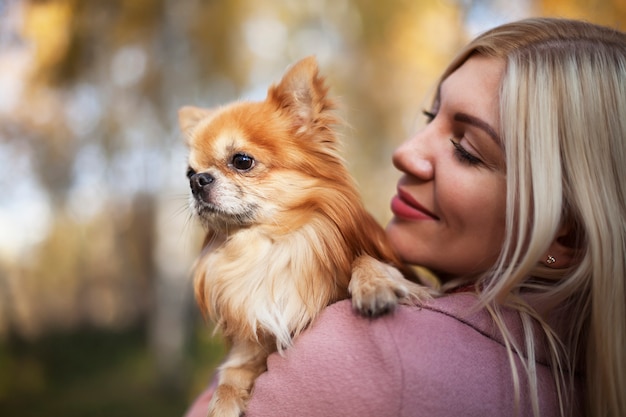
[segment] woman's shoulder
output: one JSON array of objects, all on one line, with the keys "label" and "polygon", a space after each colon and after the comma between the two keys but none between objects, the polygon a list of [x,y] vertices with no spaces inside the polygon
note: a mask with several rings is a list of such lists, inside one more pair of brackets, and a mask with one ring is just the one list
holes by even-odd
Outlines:
[{"label": "woman's shoulder", "polygon": [[[350,300],[343,300],[327,307],[309,331],[303,336],[307,342],[319,339],[319,343],[326,344],[340,343],[344,348],[353,343],[359,347],[361,337],[373,340],[379,338],[386,346],[391,339],[399,343],[410,342],[418,343],[421,348],[430,348],[434,342],[440,343],[451,342],[456,345],[463,341],[478,340],[504,346],[503,340],[487,311],[479,306],[477,295],[470,293],[458,293],[430,300],[418,306],[400,305],[392,313],[376,318],[368,318],[360,316],[352,308]],[[510,312],[504,315],[508,325],[516,329],[518,326],[516,313]]]},{"label": "woman's shoulder", "polygon": [[[337,358],[345,355],[370,364],[383,361],[386,366],[395,365],[387,362],[397,360],[396,367],[407,367],[407,362],[419,362],[419,357],[429,357],[429,360],[449,358],[455,351],[464,349],[468,346],[497,349],[505,346],[488,313],[478,307],[476,295],[467,293],[451,295],[431,300],[419,306],[400,305],[392,313],[374,318],[364,317],[355,312],[349,300],[343,300],[327,307],[309,329],[298,337],[292,349],[286,351],[284,357],[304,356],[312,362],[325,361],[340,361],[345,364],[345,358]],[[278,354],[273,359],[282,360]]]},{"label": "woman's shoulder", "polygon": [[[268,361],[268,371],[258,379],[250,406],[249,416],[275,415],[355,415],[399,416],[438,415],[494,415],[501,411],[505,415],[510,409],[499,409],[499,404],[514,404],[514,399],[510,384],[511,373],[505,348],[485,311],[476,308],[477,298],[471,294],[455,294],[430,301],[421,306],[399,306],[393,313],[373,319],[361,317],[353,311],[350,300],[341,301],[326,308],[310,329],[299,336],[294,346],[281,355],[273,354]],[[454,401],[446,401],[446,395],[455,395]]]}]

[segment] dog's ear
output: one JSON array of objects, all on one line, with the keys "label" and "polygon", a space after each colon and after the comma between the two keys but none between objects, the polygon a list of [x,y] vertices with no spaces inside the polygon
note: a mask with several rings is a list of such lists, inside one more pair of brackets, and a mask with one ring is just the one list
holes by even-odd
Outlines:
[{"label": "dog's ear", "polygon": [[190,106],[185,106],[179,109],[178,114],[179,125],[181,130],[185,136],[187,141],[192,131],[201,120],[207,117],[212,114],[213,110],[198,107]]},{"label": "dog's ear", "polygon": [[317,62],[314,56],[309,56],[297,62],[288,69],[279,83],[270,87],[268,91],[268,100],[274,102],[277,107],[283,111],[288,111],[295,119],[299,132],[315,125],[327,125],[334,122],[334,118],[330,114],[330,110],[335,108],[334,102],[327,97],[328,89],[325,85],[324,78],[319,75]]}]

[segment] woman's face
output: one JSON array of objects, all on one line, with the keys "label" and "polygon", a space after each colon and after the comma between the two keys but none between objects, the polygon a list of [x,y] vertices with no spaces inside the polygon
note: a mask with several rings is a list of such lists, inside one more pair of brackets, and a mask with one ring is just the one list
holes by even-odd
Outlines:
[{"label": "woman's face", "polygon": [[403,174],[398,183],[396,196],[392,199],[391,208],[394,216],[387,228],[388,235],[399,254],[406,262],[431,268],[444,281],[458,277],[468,277],[485,271],[494,264],[500,252],[504,236],[506,188],[504,153],[499,136],[499,87],[504,68],[504,61],[474,55],[441,83],[436,107],[429,111],[432,120],[422,129],[394,152],[393,163]]}]

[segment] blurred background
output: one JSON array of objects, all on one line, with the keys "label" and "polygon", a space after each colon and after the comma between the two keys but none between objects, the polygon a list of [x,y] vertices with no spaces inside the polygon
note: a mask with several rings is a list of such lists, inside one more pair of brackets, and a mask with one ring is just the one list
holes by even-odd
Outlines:
[{"label": "blurred background", "polygon": [[369,208],[383,224],[389,219],[388,205],[398,176],[389,163],[392,150],[420,124],[420,112],[428,103],[436,78],[458,48],[473,36],[497,24],[528,16],[577,17],[626,30],[626,0],[21,0],[0,0],[0,416],[179,416],[206,385],[225,352],[221,342],[197,312],[191,292],[190,267],[200,247],[201,235],[187,208],[186,153],[177,125],[176,110],[187,103],[208,107],[240,98],[262,99],[269,84],[279,78],[288,64],[314,53],[351,128],[341,130],[345,140],[345,156]]}]

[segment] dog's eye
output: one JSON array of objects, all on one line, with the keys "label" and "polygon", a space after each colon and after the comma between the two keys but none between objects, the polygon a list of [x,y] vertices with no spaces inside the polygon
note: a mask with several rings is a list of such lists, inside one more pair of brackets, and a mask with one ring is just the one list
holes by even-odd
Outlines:
[{"label": "dog's eye", "polygon": [[192,176],[196,174],[196,171],[190,167],[188,167],[186,173],[187,178],[190,179],[191,179]]},{"label": "dog's eye", "polygon": [[251,169],[254,165],[254,159],[249,156],[244,154],[238,153],[233,156],[232,162],[232,166],[236,169],[240,171],[247,171]]}]

